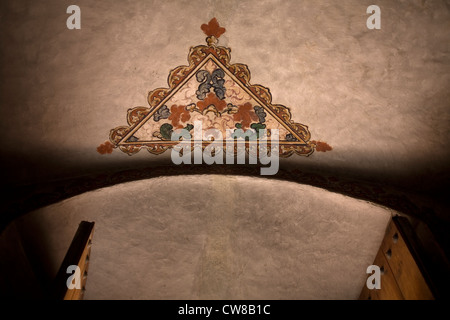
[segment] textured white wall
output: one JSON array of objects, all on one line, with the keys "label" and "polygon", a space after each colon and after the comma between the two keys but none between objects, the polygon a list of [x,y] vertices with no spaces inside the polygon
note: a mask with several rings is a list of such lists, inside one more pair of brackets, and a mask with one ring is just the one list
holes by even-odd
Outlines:
[{"label": "textured white wall", "polygon": [[[275,1],[271,0],[215,1],[175,0],[169,1],[5,0],[0,2],[0,110],[2,178],[4,184],[38,182],[105,170],[170,163],[170,155],[153,156],[144,151],[131,157],[117,151],[110,155],[99,155],[95,148],[108,139],[110,128],[126,124],[126,109],[146,105],[147,91],[166,86],[167,75],[172,68],[186,63],[189,46],[206,43],[200,25],[215,17],[227,30],[219,43],[232,48],[232,63],[247,63],[252,73],[252,82],[271,88],[274,102],[291,107],[293,119],[309,126],[313,139],[325,141],[334,148],[331,152],[313,154],[309,159],[295,156],[280,162],[286,168],[314,169],[338,175],[349,175],[418,190],[424,193],[439,190],[448,180],[449,149],[450,53],[450,3],[443,0],[415,0]],[[366,253],[362,247],[371,231],[377,240],[383,228],[365,229],[366,215],[378,216],[358,201],[347,205],[345,200],[310,201],[287,193],[290,208],[300,208],[307,201],[309,209],[300,225],[313,218],[321,218],[300,234],[295,228],[293,211],[276,212],[279,205],[263,202],[269,210],[261,216],[254,212],[232,211],[240,202],[227,204],[202,197],[205,207],[192,202],[181,211],[173,204],[173,210],[162,217],[134,214],[143,210],[161,211],[166,195],[127,205],[129,197],[142,197],[130,191],[106,202],[102,190],[85,196],[91,201],[70,200],[39,213],[51,231],[50,242],[61,256],[73,234],[79,219],[98,213],[94,258],[107,263],[104,269],[90,277],[88,297],[99,297],[107,292],[115,298],[133,287],[137,296],[150,297],[144,294],[155,283],[162,298],[178,291],[181,296],[199,297],[212,293],[214,285],[203,287],[198,268],[215,250],[207,235],[216,233],[227,249],[221,258],[219,282],[239,273],[239,268],[268,254],[267,262],[272,271],[283,265],[288,267],[280,279],[255,278],[269,271],[259,264],[240,276],[247,281],[247,291],[219,291],[221,297],[255,296],[255,287],[274,287],[273,296],[312,297],[320,291],[323,297],[355,297],[362,284],[343,284],[343,278],[334,278],[347,289],[345,295],[321,283],[314,292],[292,290],[297,271],[311,264],[322,265],[321,258],[354,260],[350,253],[360,253],[359,267],[370,262],[377,246],[374,241]],[[131,263],[124,255],[129,252],[159,263],[146,268],[136,264],[135,274],[142,275],[151,269],[153,276],[146,282],[125,282],[125,291],[101,286],[113,266],[111,256],[123,257],[117,264],[122,267],[119,279],[130,279],[126,271]],[[320,257],[308,246],[314,230],[321,233],[325,252],[338,240],[352,248]],[[382,16],[381,30],[366,29],[366,8],[372,4],[380,5]],[[71,3],[81,7],[81,30],[68,30],[66,9]],[[180,292],[176,282],[164,291],[158,276],[173,277],[187,266],[191,268],[180,280],[185,291]],[[213,210],[210,215],[227,227],[199,218],[207,204],[232,214],[237,224]],[[237,240],[237,234],[245,236],[250,247],[260,240],[261,251],[251,252]],[[297,248],[304,249],[302,257],[309,260],[303,267],[290,260]],[[173,270],[164,269],[185,250],[190,253]],[[161,250],[147,252],[157,234]],[[239,180],[221,186],[212,180],[214,194]],[[319,267],[314,269],[316,277],[329,272]],[[342,219],[337,228],[329,231],[333,220]],[[363,276],[354,264],[349,274]],[[169,192],[166,186],[153,186],[154,190]],[[238,277],[234,277],[230,288],[237,288]],[[270,237],[264,238],[265,229],[270,228]],[[233,259],[237,263],[229,266],[226,259]],[[282,197],[277,188],[270,193]],[[170,257],[161,254],[172,248]],[[58,243],[59,236],[64,236],[67,241]]]},{"label": "textured white wall", "polygon": [[[3,168],[6,181],[27,182],[77,175],[103,169],[171,162],[168,155],[153,156],[144,151],[132,157],[116,151],[111,155],[99,155],[95,147],[107,140],[110,128],[126,124],[125,116],[128,108],[146,105],[146,92],[158,87],[166,87],[167,73],[174,67],[185,64],[189,47],[204,43],[205,36],[199,27],[215,16],[228,31],[220,38],[220,44],[232,47],[232,62],[247,63],[252,73],[252,82],[269,87],[273,95],[273,101],[290,107],[295,120],[308,125],[313,139],[325,141],[333,147],[333,152],[318,153],[309,158],[293,157],[282,162],[284,166],[330,170],[395,184],[405,187],[432,188],[448,178],[449,148],[450,55],[449,44],[450,14],[448,1],[403,0],[285,1],[182,1],[63,1],[57,0],[33,1],[16,0],[0,2],[1,88],[0,94]],[[67,30],[66,25],[66,9],[71,3],[81,7],[81,30]],[[373,3],[381,7],[381,30],[367,30],[366,25],[366,9]]]},{"label": "textured white wall", "polygon": [[289,182],[234,176],[203,175],[194,176],[164,177],[127,183],[87,193],[25,215],[16,222],[20,228],[25,227],[33,250],[49,261],[50,274],[56,274],[80,221],[96,221],[85,299],[357,299],[365,282],[367,266],[372,264],[381,242],[391,213],[388,209],[316,188]]}]

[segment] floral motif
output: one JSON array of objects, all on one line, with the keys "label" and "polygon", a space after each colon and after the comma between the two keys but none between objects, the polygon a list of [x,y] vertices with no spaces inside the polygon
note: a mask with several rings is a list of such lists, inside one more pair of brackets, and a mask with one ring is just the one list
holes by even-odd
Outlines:
[{"label": "floral motif", "polygon": [[153,118],[155,122],[157,122],[161,119],[166,119],[170,116],[170,112],[167,106],[165,105],[157,111],[154,115]]},{"label": "floral motif", "polygon": [[249,128],[251,123],[254,121],[259,121],[258,117],[255,113],[252,107],[251,103],[248,102],[243,105],[239,106],[238,112],[234,114],[233,117],[234,120],[241,123],[243,129],[245,129]]},{"label": "floral motif", "polygon": [[204,100],[198,101],[197,104],[198,109],[202,112],[210,106],[210,105],[214,105],[216,110],[221,113],[227,106],[227,102],[226,104],[225,100],[221,100],[213,93],[209,93]]},{"label": "floral motif", "polygon": [[111,154],[113,150],[114,146],[111,142],[107,141],[103,144],[102,144],[98,147],[97,148],[97,152],[99,152],[101,154]]},{"label": "floral motif", "polygon": [[219,24],[216,18],[214,16],[214,18],[210,20],[208,24],[203,24],[201,27],[201,28],[205,34],[209,37],[214,36],[215,38],[219,38],[226,30],[225,28],[219,26]]},{"label": "floral motif", "polygon": [[255,112],[259,119],[260,124],[261,123],[264,123],[267,115],[263,108],[259,106],[254,106],[254,108]]},{"label": "floral motif", "polygon": [[314,140],[310,142],[316,146],[315,150],[319,152],[324,152],[333,150],[332,149],[332,147],[325,142],[320,141],[316,141]]},{"label": "floral motif", "polygon": [[206,70],[201,70],[196,73],[196,79],[200,84],[197,91],[196,90],[196,95],[199,100],[203,100],[205,98],[206,94],[210,92],[211,87],[213,87],[216,94],[220,99],[224,99],[225,95],[225,91],[224,84],[225,80],[223,79],[225,75],[224,71],[219,68],[210,73]]},{"label": "floral motif", "polygon": [[310,141],[310,133],[307,126],[294,122],[287,107],[273,104],[269,88],[250,84],[250,71],[245,64],[229,64],[231,49],[217,46],[217,40],[225,31],[214,18],[207,24],[202,25],[202,29],[208,36],[207,45],[191,47],[188,57],[189,66],[179,66],[170,72],[168,80],[169,88],[159,88],[149,92],[148,101],[150,108],[140,107],[130,109],[127,116],[128,126],[120,126],[110,131],[109,139],[112,145],[104,144],[98,147],[99,153],[112,153],[112,147],[117,147],[122,151],[130,155],[136,153],[143,148],[154,154],[160,154],[174,146],[170,141],[154,143],[155,140],[167,140],[171,132],[184,127],[189,131],[194,121],[202,121],[203,129],[212,128],[220,129],[228,137],[230,131],[239,128],[245,131],[252,129],[267,129],[267,135],[271,136],[271,130],[278,129],[280,138],[280,157],[287,157],[293,154],[308,156],[315,151],[328,151],[332,149],[324,142]]},{"label": "floral motif", "polygon": [[293,142],[298,141],[294,136],[294,135],[290,133],[285,135],[287,136],[285,137],[286,141]]},{"label": "floral motif", "polygon": [[165,123],[167,124],[163,124],[160,128],[160,134],[162,139],[169,140],[171,139],[171,136],[173,131],[173,127],[171,124]]},{"label": "floral motif", "polygon": [[186,106],[182,106],[172,105],[171,110],[170,109],[171,115],[167,118],[172,121],[173,128],[180,129],[184,127],[180,122],[185,122],[189,120],[191,116],[190,117],[190,113],[186,108]]}]

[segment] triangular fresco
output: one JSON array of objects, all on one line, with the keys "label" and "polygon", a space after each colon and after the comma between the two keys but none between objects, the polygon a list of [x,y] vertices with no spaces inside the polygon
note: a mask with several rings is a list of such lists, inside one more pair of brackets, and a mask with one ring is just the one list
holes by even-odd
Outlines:
[{"label": "triangular fresco", "polygon": [[218,38],[226,29],[219,27],[215,18],[208,25],[203,25],[202,28],[208,36],[206,46],[202,45],[191,48],[188,57],[189,66],[180,66],[171,71],[168,78],[169,88],[161,88],[151,91],[147,97],[150,108],[138,107],[128,110],[127,118],[128,126],[118,127],[110,131],[110,142],[124,152],[131,155],[145,148],[153,154],[161,154],[180,142],[171,140],[171,133],[177,129],[186,129],[189,133],[193,131],[195,121],[201,121],[203,131],[212,128],[220,130],[224,140],[235,139],[229,133],[238,129],[246,130],[254,129],[256,133],[260,129],[266,129],[269,136],[272,129],[279,129],[279,155],[286,158],[294,153],[301,155],[311,155],[316,147],[315,141],[310,142],[310,133],[307,126],[293,121],[289,110],[286,106],[272,104],[270,90],[262,86],[250,84],[250,71],[245,64],[229,64],[231,48],[217,46]]}]

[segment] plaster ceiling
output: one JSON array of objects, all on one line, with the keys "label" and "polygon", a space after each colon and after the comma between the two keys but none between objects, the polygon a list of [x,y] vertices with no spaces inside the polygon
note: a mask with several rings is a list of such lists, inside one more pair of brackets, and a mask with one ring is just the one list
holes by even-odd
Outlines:
[{"label": "plaster ceiling", "polygon": [[19,184],[64,178],[104,170],[169,162],[168,156],[153,156],[143,152],[131,158],[118,152],[103,156],[96,152],[97,146],[107,140],[110,128],[124,122],[126,110],[136,106],[146,106],[147,91],[160,87],[167,87],[167,73],[176,66],[186,64],[188,50],[192,45],[204,44],[204,35],[199,27],[214,16],[228,30],[220,37],[220,44],[232,48],[231,62],[246,63],[252,72],[251,82],[270,87],[274,102],[290,107],[294,119],[309,126],[313,139],[328,142],[333,148],[332,152],[314,154],[310,158],[292,157],[282,162],[284,166],[332,171],[424,191],[440,187],[448,181],[450,74],[449,37],[450,15],[447,1],[378,1],[382,14],[382,30],[367,30],[366,25],[368,1],[350,0],[337,2],[323,1],[129,1],[125,4],[106,1],[77,1],[82,11],[82,30],[68,30],[66,24],[68,3],[58,1],[1,1],[1,76],[2,80],[0,92],[2,137],[2,163],[4,182]]},{"label": "plaster ceiling", "polygon": [[262,178],[215,175],[185,176],[181,175],[130,182],[86,193],[53,205],[32,212],[19,219],[16,224],[26,236],[27,250],[41,257],[41,270],[46,270],[48,279],[52,279],[58,270],[80,220],[96,221],[89,264],[89,273],[84,299],[357,299],[365,282],[367,266],[372,265],[393,210],[313,187],[290,182],[269,180]]},{"label": "plaster ceiling", "polygon": [[42,185],[73,178],[137,168],[158,169],[162,165],[171,165],[170,154],[154,155],[142,151],[131,157],[121,152],[99,154],[96,147],[108,140],[110,129],[124,123],[127,109],[146,105],[149,90],[167,86],[167,75],[174,67],[186,64],[190,46],[205,44],[205,36],[199,27],[215,16],[226,29],[218,44],[231,48],[231,63],[244,63],[250,67],[252,83],[270,87],[273,102],[290,107],[293,119],[308,126],[312,140],[327,142],[333,149],[329,152],[314,152],[310,157],[292,156],[279,162],[285,178],[292,172],[314,173],[326,178],[353,179],[363,184],[372,183],[406,193],[414,201],[425,204],[431,214],[446,222],[450,221],[448,213],[450,100],[450,1],[409,0],[405,1],[376,1],[381,10],[382,23],[380,31],[366,28],[368,0],[324,1],[183,1],[131,1],[121,2],[80,0],[75,3],[81,8],[81,30],[67,30],[66,23],[68,2],[52,0],[41,1],[7,1],[0,2],[0,108],[2,176],[3,194],[9,197],[20,195],[27,186]]}]

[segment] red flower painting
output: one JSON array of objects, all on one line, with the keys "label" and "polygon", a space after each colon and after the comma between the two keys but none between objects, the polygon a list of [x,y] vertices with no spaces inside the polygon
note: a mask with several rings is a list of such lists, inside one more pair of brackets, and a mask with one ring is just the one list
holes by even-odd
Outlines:
[{"label": "red flower painting", "polygon": [[221,112],[225,109],[227,105],[225,101],[224,100],[220,100],[216,95],[216,94],[210,92],[204,100],[200,101],[197,102],[197,106],[201,112],[209,106],[214,105],[217,110],[217,111]]},{"label": "red flower painting", "polygon": [[317,141],[314,140],[310,142],[316,145],[316,151],[319,152],[324,152],[331,151],[332,149],[332,147],[325,142]]},{"label": "red flower painting", "polygon": [[103,144],[102,144],[98,147],[97,148],[97,152],[99,152],[101,154],[111,154],[113,150],[114,145],[108,141],[107,141]]},{"label": "red flower painting", "polygon": [[233,115],[233,119],[237,122],[239,122],[242,124],[242,128],[245,129],[249,128],[251,123],[254,121],[258,121],[259,119],[255,112],[254,111],[251,103],[248,102],[243,105],[238,106],[238,112]]},{"label": "red flower painting", "polygon": [[186,108],[186,106],[182,106],[172,105],[171,109],[170,110],[171,114],[168,119],[171,120],[172,124],[175,129],[179,129],[185,127],[181,123],[189,120],[191,116],[190,117],[190,113]]},{"label": "red flower painting", "polygon": [[208,24],[203,24],[201,27],[201,28],[206,35],[210,37],[211,36],[215,36],[213,37],[218,38],[227,30],[224,28],[219,26],[219,24],[216,18],[214,16],[214,18],[210,20]]}]

